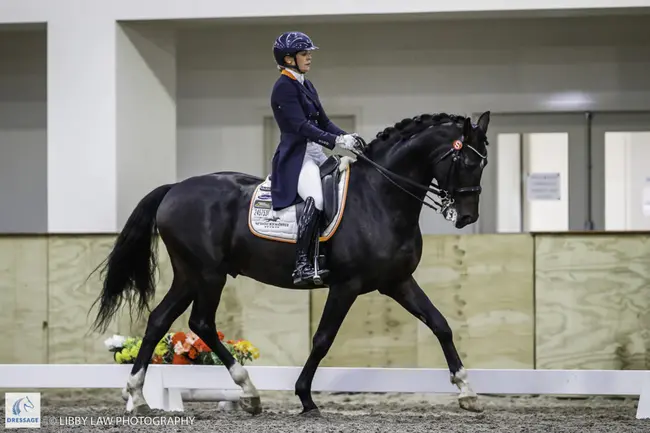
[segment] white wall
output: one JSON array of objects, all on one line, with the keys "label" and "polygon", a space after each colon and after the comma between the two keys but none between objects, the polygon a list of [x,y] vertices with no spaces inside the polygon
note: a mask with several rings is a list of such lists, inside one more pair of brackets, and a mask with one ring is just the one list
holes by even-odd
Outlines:
[{"label": "white wall", "polygon": [[[650,109],[650,44],[649,19],[643,16],[555,19],[438,21],[384,24],[346,24],[261,26],[227,25],[179,30],[177,45],[178,71],[178,177],[183,178],[197,173],[221,170],[237,170],[263,176],[262,117],[270,113],[268,98],[277,74],[271,54],[272,41],[282,31],[297,28],[308,33],[321,49],[315,56],[310,76],[317,87],[328,111],[344,114],[348,111],[357,114],[358,132],[369,139],[386,126],[423,112],[449,111],[468,114],[485,110],[500,112],[567,110]],[[449,224],[432,217],[426,208],[422,219],[425,232],[458,232]]]},{"label": "white wall", "polygon": [[[298,26],[311,35],[322,49],[315,58],[312,76],[330,114],[355,114],[359,132],[370,140],[378,131],[400,119],[423,112],[450,111],[469,113],[486,110],[515,112],[520,111],[650,109],[650,35],[647,16],[558,19],[421,21],[410,23],[323,24]],[[264,176],[262,118],[270,113],[268,98],[277,73],[272,61],[271,44],[277,33],[296,26],[294,21],[285,25],[209,24],[202,28],[188,22],[177,38],[177,178],[219,170],[237,170]],[[37,197],[49,188],[40,177],[47,173],[43,148],[45,143],[46,111],[50,117],[50,131],[61,145],[73,138],[83,143],[97,145],[108,136],[104,133],[89,142],[91,125],[68,114],[83,113],[105,126],[116,123],[105,109],[106,97],[86,111],[83,104],[50,112],[46,108],[46,81],[55,82],[53,75],[46,80],[45,52],[47,48],[44,33],[1,33],[0,123],[2,194],[2,221],[15,221],[28,227],[0,227],[4,230],[43,231],[42,221],[27,222],[41,213],[47,199]],[[448,224],[431,218],[427,208],[422,219],[424,231],[457,232]],[[73,73],[66,78],[69,91],[83,89],[82,85],[103,85],[99,78],[84,82],[77,81]],[[97,60],[93,67],[101,67],[101,59],[117,53],[93,50],[89,62]],[[72,100],[65,87],[49,88],[57,98]],[[129,109],[143,108],[141,94]],[[156,103],[172,104],[160,91]],[[14,182],[15,176],[28,176],[29,182]],[[120,74],[106,73],[106,77],[119,78]],[[132,131],[131,140],[143,141]],[[61,196],[73,196],[69,191],[60,191]],[[40,157],[26,156],[30,149]],[[60,208],[61,222],[67,207]],[[132,200],[143,191],[134,190]],[[83,224],[94,224],[86,216]],[[174,131],[166,119],[165,128]],[[52,59],[62,56],[52,51]],[[83,137],[77,129],[85,127]],[[105,47],[120,47],[116,42]]]},{"label": "white wall", "polygon": [[116,138],[117,142],[117,226],[122,227],[137,204],[147,192],[162,184],[175,182],[176,178],[176,65],[174,33],[170,30],[139,25],[118,25],[117,32],[116,62],[117,122]]},{"label": "white wall", "polygon": [[43,233],[47,231],[47,130],[46,53],[46,34],[43,28],[39,30],[23,31],[9,31],[0,29],[0,233],[38,232]]}]

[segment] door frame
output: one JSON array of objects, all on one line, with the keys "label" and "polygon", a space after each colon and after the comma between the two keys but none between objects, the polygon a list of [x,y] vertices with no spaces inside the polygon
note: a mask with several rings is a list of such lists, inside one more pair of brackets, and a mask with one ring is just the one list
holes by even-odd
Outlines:
[{"label": "door frame", "polygon": [[[561,125],[582,129],[583,134],[577,134],[574,141],[570,135],[569,156],[570,165],[569,180],[569,231],[605,231],[605,177],[604,132],[637,132],[650,130],[650,110],[602,110],[584,111],[492,112],[488,133],[489,143],[497,143],[496,136],[501,133],[558,132],[568,132],[561,129]],[[479,233],[496,233],[497,173],[496,161],[490,161],[491,170],[487,170],[483,178],[484,188],[481,199],[481,217],[479,224]],[[535,130],[526,130],[522,128],[527,119],[535,119]],[[575,164],[571,162],[575,157],[584,160],[584,164]],[[582,167],[581,173],[571,173],[576,166]],[[472,115],[475,119],[482,114],[477,112]]]},{"label": "door frame", "polygon": [[591,145],[591,161],[592,167],[590,181],[592,187],[591,204],[591,212],[594,223],[594,230],[605,231],[605,132],[650,132],[650,110],[612,111],[602,110],[591,113],[589,129]]},{"label": "door frame", "polygon": [[[575,231],[591,230],[591,210],[592,206],[588,198],[589,190],[590,151],[588,143],[588,126],[585,112],[493,112],[491,117],[487,135],[490,146],[498,146],[497,135],[505,133],[536,133],[563,132],[569,134],[569,171],[568,175],[569,191],[569,231]],[[479,233],[497,233],[497,204],[498,196],[497,183],[498,165],[493,157],[486,168],[482,182],[484,186],[480,204]],[[524,180],[522,172],[522,215],[523,219]],[[472,115],[478,117],[479,113]]]}]

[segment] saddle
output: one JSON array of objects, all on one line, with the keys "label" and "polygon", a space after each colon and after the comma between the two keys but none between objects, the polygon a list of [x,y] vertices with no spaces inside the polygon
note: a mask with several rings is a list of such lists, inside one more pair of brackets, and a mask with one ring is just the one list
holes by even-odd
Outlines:
[{"label": "saddle", "polygon": [[[255,190],[251,199],[249,215],[249,229],[255,235],[264,239],[284,242],[295,243],[297,239],[297,222],[305,209],[303,201],[277,211],[272,209],[271,192],[272,177],[268,176]],[[337,155],[331,155],[320,167],[320,173],[323,196],[323,209],[318,230],[320,242],[325,242],[333,235],[338,227],[343,214],[347,192],[350,170],[349,166],[344,167],[343,171],[339,170],[344,159]]]}]

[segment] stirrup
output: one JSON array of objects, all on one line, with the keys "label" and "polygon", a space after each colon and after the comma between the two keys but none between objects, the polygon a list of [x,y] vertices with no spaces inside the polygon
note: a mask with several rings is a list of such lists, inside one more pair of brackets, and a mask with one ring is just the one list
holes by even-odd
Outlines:
[{"label": "stirrup", "polygon": [[312,276],[312,280],[313,284],[318,285],[322,285],[324,281],[323,280],[329,276],[329,270],[320,268],[321,263],[320,262],[321,257],[319,253],[319,249],[320,243],[319,239],[320,237],[320,231],[317,227],[314,241],[313,264],[312,266],[314,271]]}]

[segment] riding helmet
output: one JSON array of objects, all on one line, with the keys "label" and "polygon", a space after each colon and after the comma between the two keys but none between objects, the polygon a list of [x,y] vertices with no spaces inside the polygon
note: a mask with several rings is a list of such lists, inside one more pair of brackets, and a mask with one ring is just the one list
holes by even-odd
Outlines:
[{"label": "riding helmet", "polygon": [[295,57],[298,52],[319,49],[313,43],[309,36],[304,33],[296,31],[292,31],[290,32],[286,32],[280,35],[275,41],[273,47],[273,52],[276,63],[280,66],[286,67],[284,61],[284,57],[287,56]]}]

